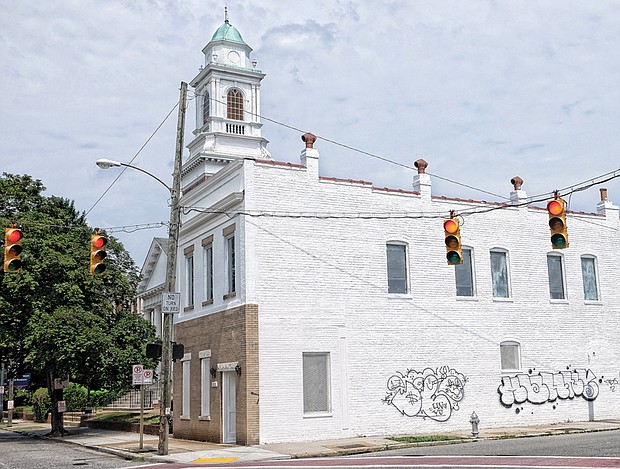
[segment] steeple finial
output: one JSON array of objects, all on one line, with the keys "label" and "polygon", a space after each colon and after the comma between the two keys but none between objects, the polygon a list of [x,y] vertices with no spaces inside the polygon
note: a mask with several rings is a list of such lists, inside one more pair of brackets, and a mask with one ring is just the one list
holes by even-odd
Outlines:
[{"label": "steeple finial", "polygon": [[226,5],[225,8],[225,23],[228,24],[229,24],[228,14],[228,10]]}]

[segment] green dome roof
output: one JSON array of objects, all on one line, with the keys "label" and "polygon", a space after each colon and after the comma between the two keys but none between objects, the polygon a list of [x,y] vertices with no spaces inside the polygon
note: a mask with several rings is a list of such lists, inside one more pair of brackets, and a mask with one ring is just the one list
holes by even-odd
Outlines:
[{"label": "green dome roof", "polygon": [[227,21],[219,27],[213,35],[211,40],[225,40],[245,44],[239,31]]}]

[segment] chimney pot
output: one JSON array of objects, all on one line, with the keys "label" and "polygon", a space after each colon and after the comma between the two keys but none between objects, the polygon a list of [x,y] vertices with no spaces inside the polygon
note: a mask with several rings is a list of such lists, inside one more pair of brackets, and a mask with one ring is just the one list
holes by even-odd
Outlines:
[{"label": "chimney pot", "polygon": [[608,196],[607,195],[607,190],[606,188],[602,188],[601,187],[600,192],[601,201],[607,201]]},{"label": "chimney pot", "polygon": [[418,169],[418,174],[425,174],[425,169],[427,168],[428,164],[424,159],[419,159],[414,162],[414,166]]},{"label": "chimney pot", "polygon": [[516,176],[510,180],[511,184],[513,184],[514,188],[515,191],[520,190],[521,190],[522,184],[524,183],[523,179],[518,176]]},{"label": "chimney pot", "polygon": [[305,144],[306,148],[313,148],[313,145],[317,138],[314,134],[308,132],[308,133],[303,134],[301,137],[302,140]]}]

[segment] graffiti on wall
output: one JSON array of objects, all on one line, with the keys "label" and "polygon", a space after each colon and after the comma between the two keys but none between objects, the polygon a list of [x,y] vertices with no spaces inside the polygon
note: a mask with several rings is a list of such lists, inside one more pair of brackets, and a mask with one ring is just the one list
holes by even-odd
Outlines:
[{"label": "graffiti on wall", "polygon": [[464,388],[467,378],[462,374],[447,366],[443,366],[436,369],[427,368],[420,372],[410,369],[405,374],[398,372],[389,378],[387,384],[388,393],[381,402],[394,406],[403,416],[428,418],[442,422],[447,421],[451,416],[453,411],[459,410],[459,402],[464,398]]},{"label": "graffiti on wall", "polygon": [[599,393],[599,387],[596,381],[596,377],[590,369],[576,369],[572,371],[562,371],[553,373],[547,372],[541,372],[503,377],[498,390],[500,401],[506,407],[527,402],[534,404],[542,404],[560,399],[573,399],[578,396],[590,401],[595,400]]}]

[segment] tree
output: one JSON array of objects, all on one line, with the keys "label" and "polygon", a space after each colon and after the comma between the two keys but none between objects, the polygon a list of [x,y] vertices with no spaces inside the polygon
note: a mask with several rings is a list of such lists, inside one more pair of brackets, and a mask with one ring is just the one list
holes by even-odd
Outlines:
[{"label": "tree", "polygon": [[120,242],[111,236],[107,245],[106,272],[101,278],[89,274],[90,237],[94,230],[86,224],[85,216],[76,210],[72,201],[56,196],[46,197],[41,194],[45,189],[41,182],[28,176],[19,176],[3,173],[0,183],[0,216],[6,226],[15,221],[24,231],[22,260],[23,266],[19,273],[0,273],[0,357],[11,364],[9,372],[13,375],[27,367],[45,377],[52,404],[52,434],[64,434],[64,429],[57,405],[62,398],[62,390],[56,389],[55,382],[69,378],[89,388],[106,384],[116,390],[126,385],[130,370],[128,361],[149,364],[145,356],[144,343],[155,338],[153,327],[129,309],[136,292],[138,276],[135,264]]}]

